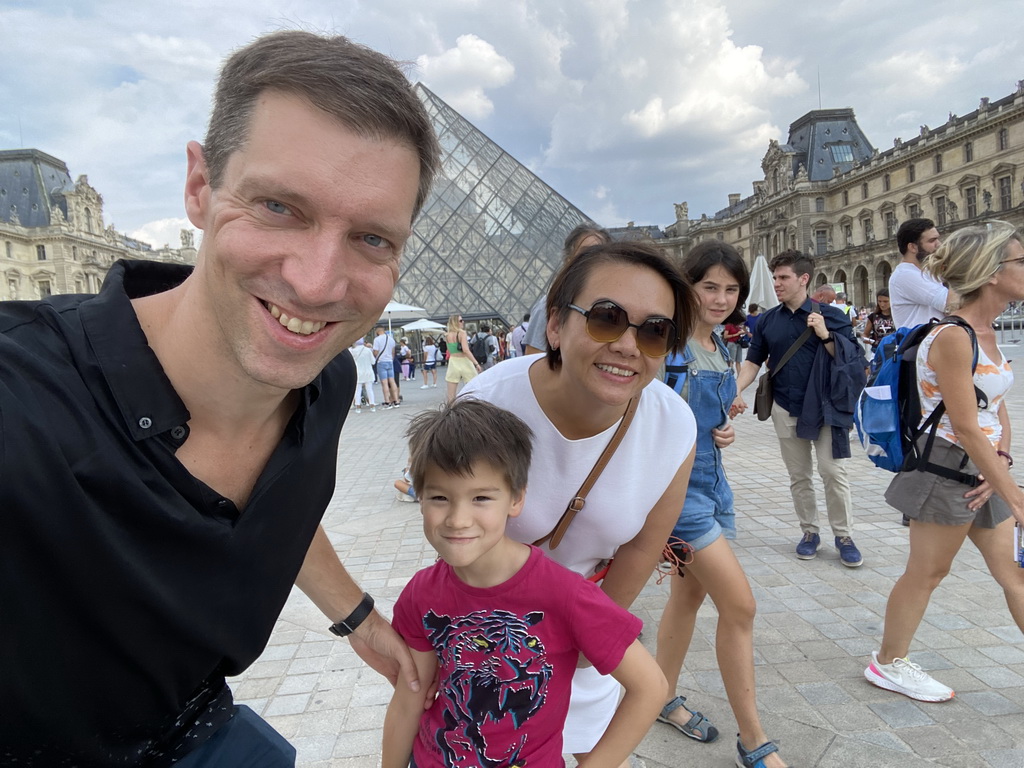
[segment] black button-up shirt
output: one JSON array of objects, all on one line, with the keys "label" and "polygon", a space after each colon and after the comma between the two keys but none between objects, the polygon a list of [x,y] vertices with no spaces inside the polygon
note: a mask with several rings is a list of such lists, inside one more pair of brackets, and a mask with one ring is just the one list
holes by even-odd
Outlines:
[{"label": "black button-up shirt", "polygon": [[[807,319],[811,311],[811,301],[809,297],[794,313],[783,303],[761,314],[755,328],[746,357],[751,362],[761,366],[767,359],[769,372],[775,370],[779,361],[807,327]],[[775,404],[784,408],[793,416],[798,416],[801,410],[816,349],[823,343],[813,331],[810,336],[772,380]],[[856,343],[849,317],[839,309],[826,305],[819,305],[827,328],[832,333],[842,334]]]},{"label": "black button-up shirt", "polygon": [[356,383],[350,355],[340,355],[300,394],[299,405],[243,510],[191,475],[174,454],[188,438],[189,413],[171,385],[138,322],[129,299],[166,290],[186,278],[189,268],[140,262],[115,264],[98,296],[57,296],[42,302],[0,302],[0,622],[0,763],[24,765],[163,765],[201,743],[231,716],[231,697],[223,678],[243,671],[263,650],[334,489],[338,438]]}]

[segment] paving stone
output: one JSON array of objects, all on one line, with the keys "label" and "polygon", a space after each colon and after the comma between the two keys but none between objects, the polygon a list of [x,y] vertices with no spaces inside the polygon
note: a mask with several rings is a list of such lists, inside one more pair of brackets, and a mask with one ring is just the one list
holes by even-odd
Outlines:
[{"label": "paving stone", "polygon": [[875,703],[867,705],[890,727],[896,729],[934,724],[932,718],[927,715],[913,701],[901,699]]},{"label": "paving stone", "polygon": [[1009,714],[1016,714],[1024,711],[1021,707],[998,693],[991,691],[979,691],[958,694],[957,698],[963,703],[980,713],[989,716]]}]

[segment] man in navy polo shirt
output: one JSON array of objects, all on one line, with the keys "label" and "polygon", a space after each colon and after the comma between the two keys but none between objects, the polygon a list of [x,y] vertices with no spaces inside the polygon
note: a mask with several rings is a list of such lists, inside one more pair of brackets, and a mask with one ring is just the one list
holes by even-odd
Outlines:
[{"label": "man in navy polo shirt", "polygon": [[[813,446],[824,487],[827,513],[843,566],[856,567],[862,565],[862,558],[852,539],[851,496],[845,459],[836,455],[850,456],[849,439],[845,432],[831,429],[825,423],[814,440],[798,437],[799,421],[806,400],[815,398],[819,401],[829,395],[820,388],[820,377],[811,374],[816,365],[835,366],[837,347],[846,339],[857,345],[848,315],[833,307],[819,304],[815,312],[807,288],[813,268],[813,260],[797,251],[785,251],[770,262],[775,292],[780,304],[764,313],[758,322],[737,382],[740,393],[754,381],[763,363],[767,362],[769,372],[776,369],[780,360],[807,328],[812,329],[810,335],[774,377],[774,403],[771,417],[779,441],[781,454],[790,476],[792,497],[803,535],[796,548],[797,558],[810,559],[816,557],[820,541],[817,504],[812,479],[813,462],[811,450]],[[847,444],[832,445],[838,433]],[[736,403],[742,411],[746,406],[739,396]]]},{"label": "man in navy polo shirt", "polygon": [[419,688],[409,650],[345,570],[319,522],[334,491],[339,434],[355,391],[355,369],[347,348],[377,322],[397,282],[400,254],[436,170],[439,150],[425,110],[394,61],[342,38],[287,30],[262,37],[230,57],[220,75],[205,144],[188,143],[184,203],[190,222],[205,232],[195,268],[131,260],[114,265],[98,296],[57,296],[41,301],[0,303],[0,611],[0,764],[212,768],[292,766],[296,751],[251,710],[234,705],[224,677],[238,674],[260,656],[293,583],[304,590],[342,636],[379,672]]}]

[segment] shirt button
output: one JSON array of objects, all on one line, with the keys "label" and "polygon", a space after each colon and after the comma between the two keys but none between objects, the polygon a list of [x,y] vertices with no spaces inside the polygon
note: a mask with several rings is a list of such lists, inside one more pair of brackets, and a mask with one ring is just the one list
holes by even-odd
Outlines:
[{"label": "shirt button", "polygon": [[138,426],[143,429],[147,429],[151,428],[153,423],[151,417],[141,417],[138,422]]},{"label": "shirt button", "polygon": [[185,427],[181,426],[177,426],[171,429],[170,433],[173,439],[178,440],[183,439],[186,435],[186,431]]}]

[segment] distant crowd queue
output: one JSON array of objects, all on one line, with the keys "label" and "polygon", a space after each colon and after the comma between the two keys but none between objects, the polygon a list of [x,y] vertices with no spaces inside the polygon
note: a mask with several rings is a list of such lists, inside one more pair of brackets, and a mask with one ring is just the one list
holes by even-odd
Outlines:
[{"label": "distant crowd queue", "polygon": [[[1024,249],[1020,232],[996,220],[941,235],[929,219],[904,221],[896,237],[902,260],[861,329],[842,297],[810,293],[813,259],[791,250],[772,258],[773,307],[747,306],[751,278],[737,250],[718,240],[701,242],[677,264],[648,242],[615,242],[593,223],[572,230],[550,287],[519,325],[503,334],[481,325],[470,335],[459,313],[419,345],[379,327],[368,341],[400,276],[401,254],[440,164],[441,149],[424,105],[394,60],[345,38],[284,29],[261,37],[229,56],[218,79],[207,136],[187,144],[184,201],[189,221],[204,232],[195,267],[134,259],[113,265],[99,293],[0,303],[0,606],[0,764],[230,768],[294,766],[297,750],[250,707],[235,703],[227,678],[239,675],[262,654],[294,585],[325,615],[324,634],[349,639],[357,655],[394,685],[380,743],[383,767],[559,766],[570,752],[582,768],[626,768],[651,726],[706,744],[720,729],[678,687],[704,597],[717,607],[716,655],[737,730],[735,761],[742,768],[785,768],[779,745],[764,731],[756,694],[753,627],[757,604],[732,542],[741,526],[722,456],[737,438],[731,421],[748,411],[746,390],[758,379],[752,411],[775,430],[799,526],[793,556],[810,561],[823,543],[813,479],[816,467],[838,564],[861,567],[850,488],[851,427],[870,371],[864,345],[887,349],[885,331],[917,327],[915,354],[904,361],[917,412],[901,409],[896,420],[930,425],[905,446],[916,462],[898,466],[885,497],[910,526],[906,566],[888,598],[883,636],[863,674],[873,684],[928,703],[949,700],[955,693],[907,657],[927,606],[966,538],[979,548],[1016,624],[1024,630],[1024,574],[1011,531],[1024,521],[1024,493],[1015,482],[1006,395],[1014,377],[992,327],[1009,303],[1024,300]],[[419,506],[425,536],[439,557],[405,584],[389,621],[346,569],[321,521],[337,487],[339,440],[352,408],[376,408],[373,379],[381,383],[381,408],[400,408],[402,386],[437,387],[437,366],[445,368],[446,402],[409,422],[409,463],[396,489]],[[639,640],[642,622],[629,611],[655,571],[671,581],[652,656]]]}]

